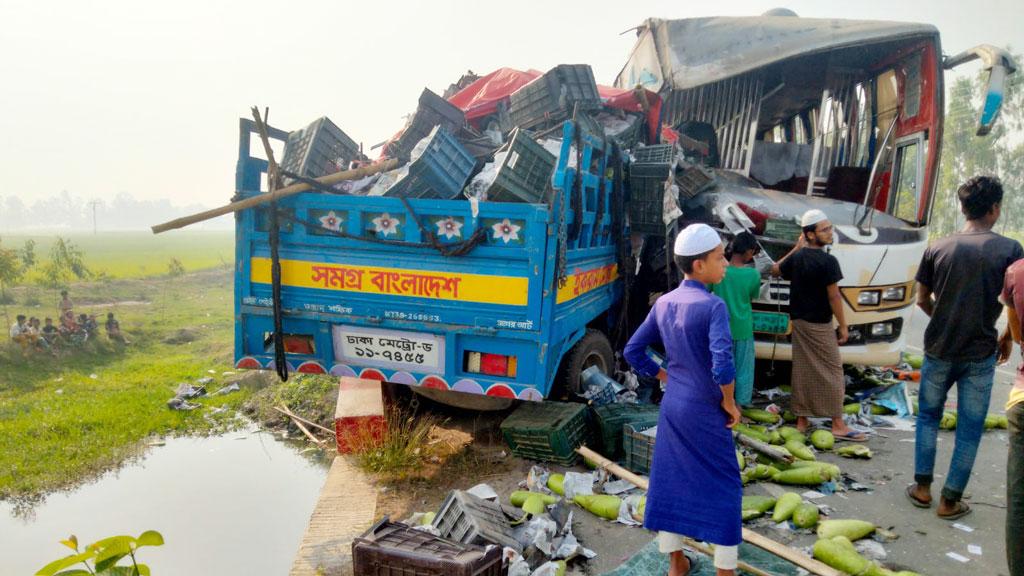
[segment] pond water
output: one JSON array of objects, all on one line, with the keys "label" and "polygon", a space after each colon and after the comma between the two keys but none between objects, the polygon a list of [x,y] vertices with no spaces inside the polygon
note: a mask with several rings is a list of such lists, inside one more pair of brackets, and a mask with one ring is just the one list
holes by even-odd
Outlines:
[{"label": "pond water", "polygon": [[0,574],[30,575],[49,562],[71,552],[57,542],[74,533],[82,545],[111,535],[126,534],[135,536],[148,529],[160,531],[166,540],[163,547],[142,549],[138,559],[150,566],[155,576],[200,575],[287,574],[331,463],[316,453],[299,454],[303,446],[277,440],[270,434],[252,428],[211,438],[170,438],[164,446],[150,448],[145,458],[69,492],[53,494],[27,514],[16,516],[12,505],[0,502]]}]

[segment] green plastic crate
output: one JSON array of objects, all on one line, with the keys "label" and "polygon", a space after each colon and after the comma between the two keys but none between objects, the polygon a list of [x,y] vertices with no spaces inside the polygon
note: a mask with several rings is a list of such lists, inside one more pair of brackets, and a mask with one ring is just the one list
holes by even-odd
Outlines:
[{"label": "green plastic crate", "polygon": [[602,445],[602,455],[612,460],[618,461],[624,456],[623,449],[623,425],[627,424],[640,425],[656,425],[658,420],[659,406],[652,404],[608,404],[594,407],[595,427],[600,433]]},{"label": "green plastic crate", "polygon": [[655,437],[644,435],[643,432],[654,427],[657,423],[649,425],[629,424],[623,424],[623,447],[625,454],[625,467],[634,473],[648,475],[650,472],[654,451]]},{"label": "green plastic crate", "polygon": [[575,449],[589,441],[589,433],[587,422],[587,406],[579,403],[537,402],[525,402],[501,423],[500,427],[505,441],[516,456],[537,461],[552,462],[566,466],[574,465],[580,458]]}]

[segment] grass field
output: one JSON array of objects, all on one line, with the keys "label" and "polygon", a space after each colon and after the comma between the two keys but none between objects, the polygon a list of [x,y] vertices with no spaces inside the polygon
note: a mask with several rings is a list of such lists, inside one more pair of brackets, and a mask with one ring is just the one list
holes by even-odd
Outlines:
[{"label": "grass field", "polygon": [[[85,233],[73,233],[63,236],[69,239],[83,251],[87,265],[93,273],[103,273],[112,278],[144,278],[166,275],[171,258],[177,258],[188,272],[202,270],[220,266],[231,266],[234,260],[234,233],[230,231],[174,231],[158,235],[145,231],[132,232],[102,232],[96,235]],[[20,248],[27,239],[35,240],[37,261],[40,265],[47,260],[50,248],[55,239],[54,235],[13,235],[2,235],[2,246],[9,248]],[[28,278],[29,282],[36,277],[38,271],[29,271]]]},{"label": "grass field", "polygon": [[[210,432],[232,425],[237,410],[251,394],[251,390],[197,400],[203,407],[190,413],[170,410],[166,405],[178,384],[213,375],[215,382],[207,386],[212,393],[229,377],[221,374],[232,369],[232,288],[230,266],[172,278],[126,279],[71,286],[76,312],[96,313],[98,318],[113,310],[131,343],[127,347],[110,343],[103,335],[81,349],[54,357],[39,352],[25,359],[4,337],[0,338],[0,498],[28,502],[47,491],[72,486],[137,454],[146,439],[161,435]],[[127,242],[95,252],[112,255],[113,267],[129,272],[146,250]],[[24,313],[41,317],[57,315],[53,303],[27,309],[16,288],[16,304],[7,307],[6,314]],[[169,243],[162,248],[164,254],[183,253]],[[230,409],[213,413],[219,405]]]}]

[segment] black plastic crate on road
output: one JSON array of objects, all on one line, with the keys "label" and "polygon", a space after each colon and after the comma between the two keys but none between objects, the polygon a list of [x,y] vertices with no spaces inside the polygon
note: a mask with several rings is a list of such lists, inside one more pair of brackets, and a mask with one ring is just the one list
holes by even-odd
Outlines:
[{"label": "black plastic crate on road", "polygon": [[527,132],[516,129],[512,135],[507,153],[502,164],[497,171],[494,182],[487,191],[486,197],[488,201],[511,202],[545,203],[547,192],[551,185],[551,178],[557,162],[557,158],[532,139]]},{"label": "black plastic crate on road", "polygon": [[580,458],[575,449],[589,440],[586,405],[577,403],[547,402],[525,402],[503,421],[500,427],[505,441],[516,456],[537,461],[552,462],[567,466],[575,464]]},{"label": "black plastic crate on road", "polygon": [[657,424],[659,412],[659,406],[654,404],[639,404],[618,403],[593,407],[596,428],[600,434],[602,445],[602,455],[612,460],[617,461],[624,457],[623,446],[623,426],[628,423],[637,426],[652,426]]},{"label": "black plastic crate on road", "polygon": [[318,119],[303,129],[290,132],[285,144],[281,165],[283,170],[309,178],[316,178],[347,169],[350,163],[361,156],[358,145],[326,116]]},{"label": "black plastic crate on road", "polygon": [[645,431],[655,427],[656,423],[652,425],[636,424],[624,424],[622,429],[623,441],[623,447],[625,454],[625,467],[634,473],[646,475],[650,473],[654,450],[655,436],[644,434]]},{"label": "black plastic crate on road", "polygon": [[544,123],[564,120],[570,117],[574,109],[583,110],[593,110],[601,108],[601,101],[591,67],[587,65],[560,65],[553,68],[540,77],[510,94],[509,118],[512,124],[521,128],[528,128]]},{"label": "black plastic crate on road", "polygon": [[629,174],[630,196],[628,210],[631,231],[646,234],[664,235],[666,228],[663,218],[664,196],[666,188],[666,184],[672,175],[673,162],[633,162],[629,168]]},{"label": "black plastic crate on road", "polygon": [[500,504],[483,499],[464,491],[454,490],[449,493],[432,522],[433,527],[437,529],[441,536],[464,544],[486,545],[491,544],[521,550],[521,546],[513,535],[513,529]]},{"label": "black plastic crate on road", "polygon": [[386,146],[386,156],[393,158],[407,158],[418,142],[429,135],[435,126],[442,126],[453,134],[457,134],[466,124],[465,115],[461,110],[428,89],[424,89],[419,98],[418,107],[401,136]]},{"label": "black plastic crate on road", "polygon": [[504,576],[508,573],[503,567],[501,547],[486,548],[478,546],[463,544],[434,536],[421,530],[416,530],[404,524],[390,522],[386,516],[361,536],[353,540],[352,552],[354,575],[365,576]]}]

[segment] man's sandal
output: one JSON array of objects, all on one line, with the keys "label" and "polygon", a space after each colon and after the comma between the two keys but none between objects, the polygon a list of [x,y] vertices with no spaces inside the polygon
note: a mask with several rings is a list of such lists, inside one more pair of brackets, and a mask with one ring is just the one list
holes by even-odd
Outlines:
[{"label": "man's sandal", "polygon": [[912,505],[918,508],[926,509],[931,507],[931,501],[927,502],[920,499],[914,495],[914,490],[917,484],[912,484],[906,487],[905,493],[907,497],[910,501]]}]

